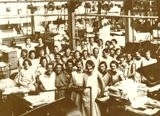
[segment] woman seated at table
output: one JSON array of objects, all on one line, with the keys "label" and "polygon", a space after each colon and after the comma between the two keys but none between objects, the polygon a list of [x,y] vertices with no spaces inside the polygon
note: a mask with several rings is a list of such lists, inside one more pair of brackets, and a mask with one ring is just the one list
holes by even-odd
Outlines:
[{"label": "woman seated at table", "polygon": [[31,65],[32,67],[32,64],[30,60],[29,59],[25,59],[23,62],[23,67],[25,68],[20,69],[20,70],[15,78],[15,81],[17,85],[23,88],[26,88],[33,91],[35,90],[35,85],[34,87],[35,80],[34,73],[36,72],[33,71]]}]

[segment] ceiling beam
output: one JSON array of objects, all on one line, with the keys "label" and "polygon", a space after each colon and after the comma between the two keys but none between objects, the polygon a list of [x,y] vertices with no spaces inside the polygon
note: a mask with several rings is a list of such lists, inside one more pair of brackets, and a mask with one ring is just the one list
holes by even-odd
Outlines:
[{"label": "ceiling beam", "polygon": [[[22,2],[22,3],[27,3],[27,2],[67,2],[67,1],[70,1],[70,0],[2,0],[2,1],[0,1],[0,3],[17,3],[17,2],[19,3]],[[81,2],[90,1],[92,2],[92,1],[97,1],[98,2],[98,1],[103,1],[103,0],[77,0]],[[125,1],[125,0],[105,0],[105,1]],[[71,1],[73,1],[71,0]]]},{"label": "ceiling beam", "polygon": [[[97,16],[100,17],[109,17],[107,18],[112,17],[127,18],[133,18],[148,19],[156,19],[159,17],[157,16],[135,16],[121,15],[112,15],[98,14],[75,14],[75,16],[84,16],[97,17]],[[6,19],[13,18],[21,18],[35,16],[68,16],[68,14],[31,14],[27,15],[7,15],[7,18],[6,15],[0,15],[0,19],[5,19],[8,18]]]}]

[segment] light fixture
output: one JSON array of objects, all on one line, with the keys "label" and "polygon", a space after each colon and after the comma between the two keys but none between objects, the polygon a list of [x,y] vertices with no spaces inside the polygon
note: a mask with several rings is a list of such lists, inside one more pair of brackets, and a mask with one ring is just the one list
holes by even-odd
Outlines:
[{"label": "light fixture", "polygon": [[32,5],[32,4],[28,5],[27,4],[27,8],[31,10],[31,13],[34,13],[37,9],[37,7]]},{"label": "light fixture", "polygon": [[43,6],[45,7],[43,8],[45,8],[50,11],[53,11],[55,9],[55,5],[54,2],[50,2],[52,1],[48,2],[48,4]]}]

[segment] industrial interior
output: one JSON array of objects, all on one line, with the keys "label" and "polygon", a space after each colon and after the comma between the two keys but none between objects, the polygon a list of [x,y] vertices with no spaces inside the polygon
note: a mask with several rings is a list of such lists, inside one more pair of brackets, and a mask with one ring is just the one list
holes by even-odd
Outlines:
[{"label": "industrial interior", "polygon": [[160,27],[160,0],[1,0],[0,3],[0,88],[0,116],[118,116],[160,116]]}]

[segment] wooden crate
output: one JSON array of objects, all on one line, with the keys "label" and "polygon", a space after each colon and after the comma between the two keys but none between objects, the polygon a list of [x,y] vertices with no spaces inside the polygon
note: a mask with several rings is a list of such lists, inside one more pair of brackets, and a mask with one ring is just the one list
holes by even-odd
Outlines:
[{"label": "wooden crate", "polygon": [[4,62],[6,62],[9,66],[10,69],[14,69],[18,68],[18,64],[17,51],[11,51],[7,52],[3,52],[3,57],[2,57]]}]

